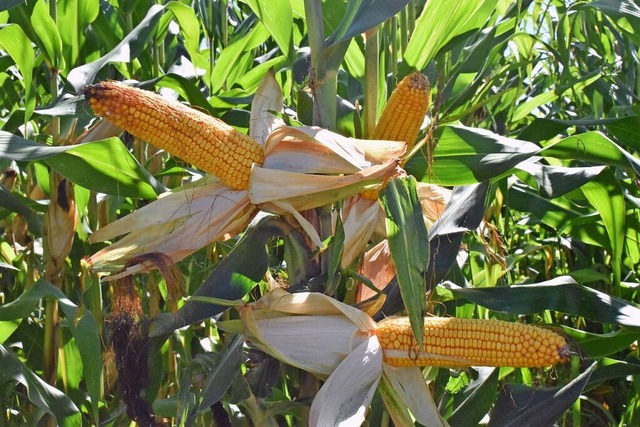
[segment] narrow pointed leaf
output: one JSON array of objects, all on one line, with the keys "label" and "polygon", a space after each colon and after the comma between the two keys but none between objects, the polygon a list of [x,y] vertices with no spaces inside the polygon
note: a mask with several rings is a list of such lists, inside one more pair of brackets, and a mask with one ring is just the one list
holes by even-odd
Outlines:
[{"label": "narrow pointed leaf", "polygon": [[[441,218],[437,220],[429,231],[429,264],[427,278],[427,290],[432,291],[435,287],[446,275],[454,264],[465,232],[476,229],[483,217],[489,184],[486,182],[463,187],[456,187],[452,193],[450,200]],[[401,310],[403,306],[400,296],[399,287],[393,282],[384,290],[387,295],[387,299],[381,311],[387,315],[394,314]],[[380,320],[382,315],[378,315],[375,320]]]},{"label": "narrow pointed leaf", "polygon": [[554,279],[536,284],[520,285],[496,288],[460,288],[449,285],[438,288],[438,292],[450,292],[457,297],[461,297],[490,309],[515,314],[532,314],[549,310],[554,310],[587,318],[597,322],[616,324],[640,329],[640,307],[633,303],[578,284],[570,276],[561,276]]},{"label": "narrow pointed leaf", "polygon": [[223,351],[219,354],[215,354],[214,364],[209,371],[204,381],[202,393],[202,399],[196,407],[190,412],[187,424],[193,422],[195,417],[204,411],[209,410],[211,406],[220,400],[240,371],[243,360],[243,355],[242,348],[244,341],[240,335],[236,335],[228,342]]},{"label": "narrow pointed leaf", "polygon": [[352,38],[359,35],[380,24],[394,16],[405,6],[410,2],[407,0],[389,0],[382,2],[378,0],[351,0],[347,2],[347,8],[340,23],[327,41],[327,45],[348,41]]},{"label": "narrow pointed leaf", "polygon": [[263,2],[256,0],[248,0],[247,2],[253,11],[260,19],[263,24],[269,31],[271,35],[278,45],[285,57],[289,57],[290,51],[292,47],[292,38],[293,14],[291,2],[287,0],[274,0],[267,2]]},{"label": "narrow pointed leaf", "polygon": [[19,360],[17,356],[11,351],[0,344],[0,362],[3,368],[0,372],[0,383],[4,383],[8,381],[16,381],[22,384],[25,388],[29,401],[42,410],[54,416],[60,425],[71,426],[80,426],[82,420],[80,416],[79,410],[70,398],[60,391],[41,380],[38,376]]},{"label": "narrow pointed leaf", "polygon": [[594,363],[584,372],[564,387],[543,388],[539,389],[518,384],[505,384],[492,412],[489,427],[547,426],[552,426],[573,404],[579,397],[598,363]]},{"label": "narrow pointed leaf", "polygon": [[31,44],[27,36],[20,26],[16,24],[9,24],[0,29],[0,48],[12,57],[22,76],[25,91],[23,99],[25,112],[24,123],[28,121],[35,107],[35,99],[32,88],[33,72],[35,59],[34,52],[31,48],[26,48]]},{"label": "narrow pointed leaf", "polygon": [[478,425],[485,415],[491,408],[495,399],[495,390],[497,389],[500,370],[496,368],[480,367],[475,368],[478,373],[478,378],[471,381],[466,388],[455,396],[460,402],[455,408],[454,412],[447,420],[451,425],[460,427],[467,426],[472,427]]},{"label": "narrow pointed leaf", "polygon": [[416,28],[411,37],[404,56],[405,61],[414,69],[423,70],[444,46],[457,36],[481,27],[494,10],[497,2],[496,0],[486,0],[482,1],[472,0],[455,0],[446,2],[440,1],[428,1],[416,23]]},{"label": "narrow pointed leaf", "polygon": [[460,126],[446,126],[436,131],[437,144],[433,154],[433,163],[430,168],[426,163],[426,156],[414,156],[408,163],[406,169],[420,180],[426,182],[430,182],[442,185],[467,185],[492,179],[505,173],[521,162],[528,159],[540,151],[540,147],[529,142],[505,137],[486,130]]},{"label": "narrow pointed leaf", "polygon": [[614,286],[619,286],[621,279],[621,265],[623,253],[625,237],[625,227],[626,207],[624,197],[619,183],[611,171],[607,170],[601,173],[596,179],[586,184],[582,188],[583,192],[593,207],[595,207],[600,215],[607,231],[612,258],[611,263],[614,275]]},{"label": "narrow pointed leaf", "polygon": [[128,62],[133,58],[140,54],[153,34],[162,12],[166,6],[154,5],[149,8],[145,17],[113,50],[94,61],[75,68],[69,72],[67,79],[78,93],[84,85],[91,83],[100,69],[111,62]]},{"label": "narrow pointed leaf", "polygon": [[387,218],[386,222],[387,236],[394,264],[403,301],[409,315],[414,335],[419,345],[422,345],[422,332],[426,302],[426,273],[429,260],[429,240],[418,197],[414,177],[393,179],[381,193],[381,202]]},{"label": "narrow pointed leaf", "polygon": [[[291,228],[273,217],[267,217],[248,230],[227,257],[220,262],[214,271],[192,296],[200,296],[211,297],[233,301],[242,298],[262,279],[269,265],[269,258],[266,248],[267,243],[273,238],[282,237],[294,232]],[[212,317],[226,310],[229,306],[211,304],[195,301],[187,301],[174,317],[170,319],[159,317],[151,328],[150,335],[155,336],[163,335],[177,329]]]}]

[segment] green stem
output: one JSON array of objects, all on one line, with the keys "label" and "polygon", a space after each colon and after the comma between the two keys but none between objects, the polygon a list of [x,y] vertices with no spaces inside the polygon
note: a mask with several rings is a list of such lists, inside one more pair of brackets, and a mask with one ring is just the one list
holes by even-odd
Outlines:
[{"label": "green stem", "polygon": [[408,14],[406,6],[400,13],[400,50],[399,54],[404,54],[405,51],[408,44],[408,38],[409,34],[408,25],[408,18],[407,16]]},{"label": "green stem", "polygon": [[[54,385],[57,381],[58,349],[59,347],[59,323],[58,304],[57,300],[51,299],[47,299],[45,303],[44,348],[43,354],[44,376],[45,381],[49,384]],[[58,82],[58,66],[60,62],[57,56],[52,59],[49,87],[51,98],[53,99],[57,98],[59,89]],[[60,134],[60,119],[56,116],[52,116],[50,124],[50,133],[53,139],[55,145],[59,144]],[[49,4],[49,11],[53,22],[57,24],[57,2],[52,0]],[[51,171],[50,178],[50,185],[55,182]],[[44,273],[53,276],[51,272]],[[45,234],[45,239],[50,237]]]},{"label": "green stem", "polygon": [[[581,404],[580,399],[576,399],[573,405],[572,410],[572,426],[581,426]],[[571,373],[573,378],[577,377],[580,373],[580,366],[581,362],[579,357],[571,357]]]},{"label": "green stem", "polygon": [[407,7],[407,13],[408,29],[407,33],[412,34],[415,29],[416,21],[416,10],[415,3],[414,1],[410,1]]},{"label": "green stem", "polygon": [[55,385],[57,378],[57,368],[59,339],[58,335],[59,325],[58,301],[53,299],[47,299],[45,305],[45,319],[44,342],[44,378],[47,383],[51,385]]},{"label": "green stem", "polygon": [[320,53],[324,47],[324,30],[322,10],[322,0],[304,0],[305,10],[305,15],[307,23],[309,44],[311,57],[311,65],[314,70],[318,67],[318,58]]},{"label": "green stem", "polygon": [[379,63],[379,35],[378,26],[367,33],[366,37],[365,54],[365,82],[364,80],[365,93],[363,105],[364,109],[364,139],[370,139],[374,131],[377,117],[378,95]]},{"label": "green stem", "polygon": [[305,13],[307,21],[308,34],[311,62],[311,70],[310,83],[313,95],[313,124],[327,129],[336,130],[336,124],[337,106],[336,102],[337,94],[337,68],[323,66],[320,61],[320,55],[325,47],[324,27],[323,23],[322,0],[305,0]]},{"label": "green stem", "polygon": [[[60,60],[57,55],[53,58],[51,58],[52,62],[50,72],[50,93],[53,101],[57,98],[59,89],[58,83],[58,79]],[[59,139],[60,131],[60,118],[56,116],[52,116],[50,124],[50,132],[55,141]],[[57,1],[50,1],[49,6],[49,11],[53,22],[57,24]]]}]

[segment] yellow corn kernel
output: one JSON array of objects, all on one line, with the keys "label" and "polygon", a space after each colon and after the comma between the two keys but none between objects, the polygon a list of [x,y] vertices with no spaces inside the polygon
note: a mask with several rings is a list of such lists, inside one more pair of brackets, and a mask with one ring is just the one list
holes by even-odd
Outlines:
[{"label": "yellow corn kernel", "polygon": [[[426,76],[418,72],[415,72],[406,76],[398,85],[391,95],[375,128],[371,139],[378,140],[384,140],[403,141],[407,143],[407,153],[413,148],[428,109],[430,100],[430,86]],[[378,200],[379,192],[386,184],[382,184],[377,187],[361,193],[364,198],[371,200]]]},{"label": "yellow corn kernel", "polygon": [[115,81],[107,81],[86,87],[84,94],[94,112],[119,127],[139,138],[170,153],[219,178],[221,182],[234,189],[247,189],[252,165],[264,163],[264,152],[263,147],[250,137],[237,131],[232,127],[218,119],[177,102],[168,100],[154,93],[137,89]]},{"label": "yellow corn kernel", "polygon": [[[458,367],[481,366],[544,367],[567,361],[569,350],[565,339],[560,335],[550,330],[535,326],[496,320],[466,319],[435,317],[424,318],[423,347],[418,347],[413,335],[409,319],[405,317],[387,318],[378,323],[377,336],[383,350],[385,364],[398,367],[415,366]],[[468,338],[457,338],[460,332],[468,332]]]},{"label": "yellow corn kernel", "polygon": [[407,151],[411,150],[417,138],[429,106],[430,96],[430,86],[426,76],[418,72],[414,72],[403,79],[392,93],[377,124],[371,139],[384,140],[403,141],[407,143]]}]

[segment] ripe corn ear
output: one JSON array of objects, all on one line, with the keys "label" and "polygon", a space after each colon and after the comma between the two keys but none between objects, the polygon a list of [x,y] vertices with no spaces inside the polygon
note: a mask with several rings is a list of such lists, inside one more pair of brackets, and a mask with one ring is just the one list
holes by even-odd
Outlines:
[{"label": "ripe corn ear", "polygon": [[[426,76],[418,72],[415,72],[406,76],[398,85],[391,95],[375,128],[371,139],[378,140],[384,140],[403,141],[407,143],[407,152],[411,151],[419,134],[421,126],[428,111],[430,99],[430,89],[429,82]],[[380,191],[385,185],[381,185],[375,188],[361,193],[364,198],[371,200],[377,200]]]},{"label": "ripe corn ear", "polygon": [[414,72],[403,79],[398,85],[391,95],[376,126],[371,139],[384,140],[403,141],[407,142],[407,151],[411,150],[417,138],[429,106],[430,96],[430,86],[426,76],[418,72]]},{"label": "ripe corn ear", "polygon": [[87,87],[84,91],[85,96],[94,112],[137,137],[174,155],[215,176],[232,189],[247,189],[252,165],[264,163],[264,149],[254,139],[237,131],[232,127],[218,119],[174,101],[170,101],[154,93],[137,89],[115,81],[106,81]]},{"label": "ripe corn ear", "polygon": [[457,367],[479,366],[514,367],[545,367],[568,360],[569,350],[566,341],[561,335],[544,328],[517,323],[495,320],[466,319],[434,317],[424,318],[423,346],[419,349],[413,336],[408,317],[388,318],[380,322],[376,333],[383,350],[385,363],[396,367],[416,366]]}]

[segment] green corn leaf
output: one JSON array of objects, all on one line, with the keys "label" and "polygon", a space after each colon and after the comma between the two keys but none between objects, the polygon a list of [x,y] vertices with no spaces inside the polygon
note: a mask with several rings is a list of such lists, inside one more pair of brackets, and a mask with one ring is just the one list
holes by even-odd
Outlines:
[{"label": "green corn leaf", "polygon": [[598,363],[594,363],[584,372],[564,387],[551,387],[535,388],[519,384],[508,384],[504,385],[492,411],[489,427],[501,426],[506,427],[529,426],[544,426],[551,425],[567,411],[579,397]]},{"label": "green corn leaf", "polygon": [[72,400],[60,391],[41,380],[36,374],[20,361],[16,355],[4,346],[0,344],[0,362],[3,368],[0,372],[0,379],[2,383],[9,381],[16,381],[20,383],[25,387],[29,401],[43,411],[54,416],[59,424],[65,426],[81,426],[82,419],[79,410]]},{"label": "green corn leaf", "polygon": [[48,146],[31,141],[6,132],[0,131],[0,158],[22,161],[44,160],[47,164],[69,180],[88,189],[124,197],[155,198],[158,194],[154,189],[162,190],[151,176],[140,165],[118,138],[110,138],[103,140],[76,145],[64,146]]},{"label": "green corn leaf", "polygon": [[612,266],[614,278],[613,282],[615,287],[619,286],[621,279],[621,267],[625,238],[625,228],[626,206],[622,190],[618,182],[613,174],[610,170],[605,170],[595,179],[586,184],[582,187],[582,191],[592,205],[599,213],[606,229],[612,254],[611,266]]},{"label": "green corn leaf", "polygon": [[395,267],[400,290],[404,304],[409,316],[413,332],[418,344],[422,346],[422,332],[426,307],[426,274],[429,261],[429,239],[416,189],[415,179],[411,177],[395,179],[389,182],[385,188],[380,194],[380,198],[386,217],[387,238]]},{"label": "green corn leaf", "polygon": [[9,24],[0,29],[0,48],[8,53],[14,61],[22,76],[25,91],[23,99],[25,112],[24,123],[28,121],[35,108],[35,95],[32,89],[32,76],[34,68],[35,57],[30,41],[20,26],[16,24]]},{"label": "green corn leaf", "polygon": [[459,288],[452,284],[442,285],[437,288],[439,294],[460,297],[493,310],[516,314],[532,314],[542,312],[546,310],[554,310],[590,319],[597,322],[614,324],[636,328],[640,328],[640,307],[633,303],[578,284],[570,276],[560,276],[554,279],[536,284],[514,285],[509,287],[487,288]]},{"label": "green corn leaf", "polygon": [[412,35],[403,58],[411,68],[423,70],[436,55],[452,40],[458,36],[481,27],[495,9],[497,0],[486,0],[482,1],[472,0],[455,0],[451,1],[428,1],[416,23],[416,29]]}]

